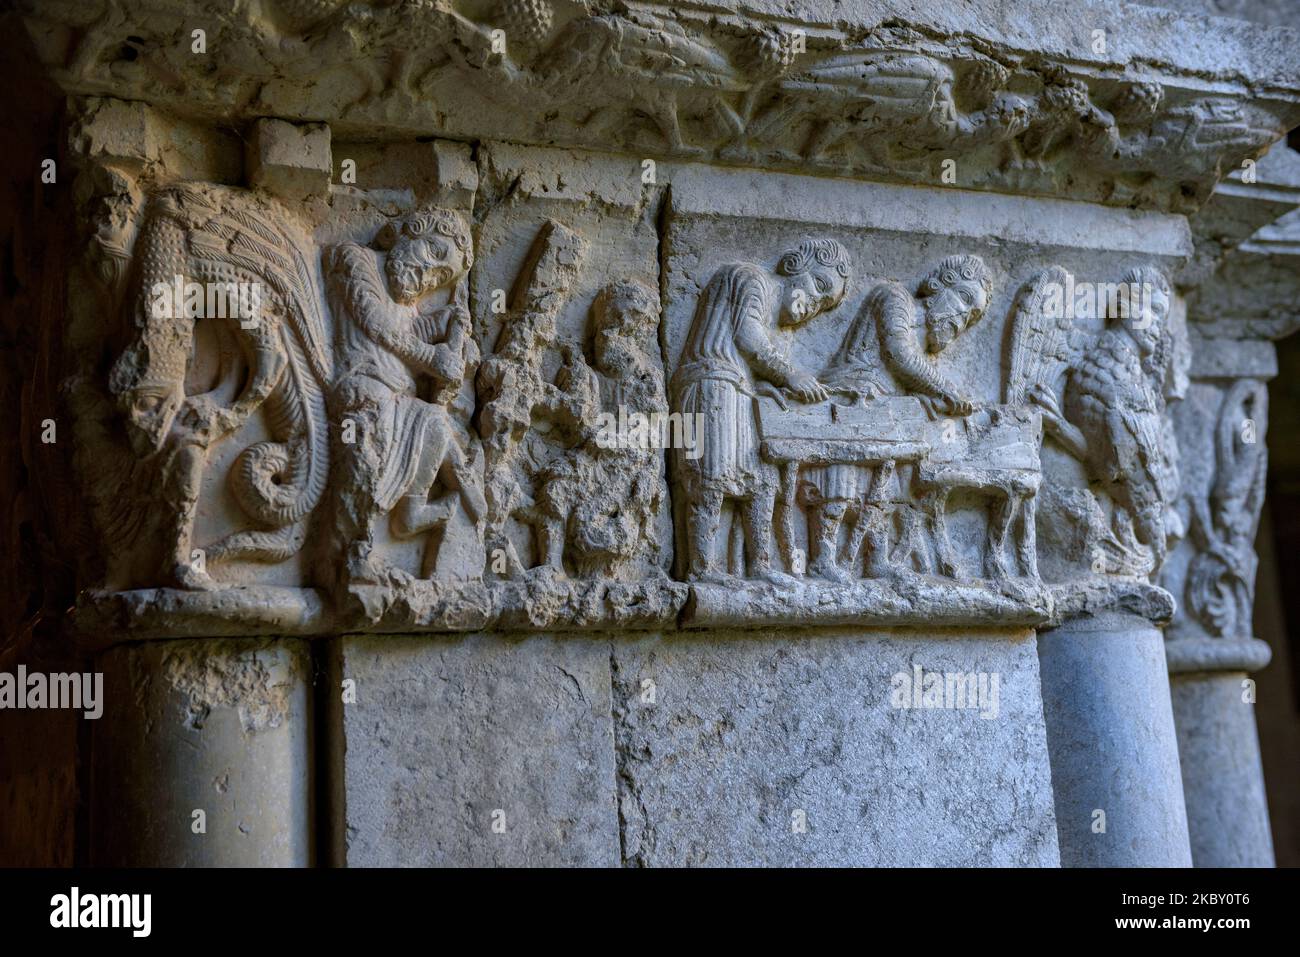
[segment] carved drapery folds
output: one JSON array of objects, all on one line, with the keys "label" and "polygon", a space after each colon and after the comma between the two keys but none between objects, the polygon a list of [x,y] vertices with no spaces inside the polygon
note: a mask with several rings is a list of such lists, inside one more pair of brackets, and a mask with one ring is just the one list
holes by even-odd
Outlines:
[{"label": "carved drapery folds", "polygon": [[[94,149],[96,103],[79,129],[81,214],[88,247],[65,392],[81,439],[77,468],[91,503],[102,566],[85,568],[84,620],[164,633],[199,620],[215,634],[275,628],[291,631],[521,629],[843,623],[1044,624],[1110,606],[1165,621],[1175,602],[1155,581],[1185,535],[1202,551],[1188,568],[1188,613],[1222,631],[1248,602],[1249,578],[1233,563],[1250,531],[1235,517],[1256,490],[1223,478],[1199,509],[1181,508],[1179,464],[1170,407],[1186,390],[1187,339],[1166,272],[1172,239],[1147,254],[1094,253],[1078,238],[1068,267],[1043,261],[1024,237],[1005,250],[960,228],[917,247],[893,237],[889,202],[873,212],[887,227],[836,223],[824,217],[742,231],[651,184],[620,160],[493,145],[475,159],[445,143],[431,147],[433,185],[404,194],[389,187],[415,152],[381,149],[366,169],[398,164],[379,188],[331,185],[318,158],[279,160],[282,138],[329,142],[327,128],[261,128],[255,187],[183,180],[150,150]],[[1250,455],[1229,442],[1232,476]],[[1224,400],[1258,407],[1255,392]],[[990,202],[981,215],[1016,217]]]}]

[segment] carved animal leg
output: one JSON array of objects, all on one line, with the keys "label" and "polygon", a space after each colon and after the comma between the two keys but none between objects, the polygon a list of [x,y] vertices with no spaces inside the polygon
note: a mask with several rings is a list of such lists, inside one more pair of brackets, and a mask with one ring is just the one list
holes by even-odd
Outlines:
[{"label": "carved animal leg", "polygon": [[651,94],[642,100],[645,111],[652,119],[674,152],[688,153],[694,155],[701,155],[706,151],[701,147],[690,146],[684,142],[680,127],[675,96],[668,93]]},{"label": "carved animal leg", "polygon": [[817,536],[815,548],[815,556],[809,570],[823,578],[837,582],[849,582],[853,576],[838,564],[838,549],[839,531],[848,508],[848,503],[840,501],[824,502],[817,511]]},{"label": "carved animal leg", "polygon": [[796,550],[794,525],[795,501],[797,491],[799,466],[798,462],[786,462],[781,467],[781,480],[780,493],[777,504],[780,515],[777,526],[782,552],[788,566],[793,569],[798,563],[795,557]]},{"label": "carved animal leg", "polygon": [[721,523],[723,496],[722,491],[706,491],[700,495],[698,500],[690,503],[687,528],[689,567],[689,579],[701,581],[717,581],[723,577],[717,559],[714,554],[716,542]]},{"label": "carved animal leg", "polygon": [[848,125],[838,119],[827,119],[817,125],[807,143],[803,152],[804,158],[811,161],[816,161],[840,141]]},{"label": "carved animal leg", "polygon": [[868,505],[860,501],[857,506],[846,545],[845,554],[845,564],[851,569],[856,570],[861,567],[861,552],[868,533]]},{"label": "carved animal leg", "polygon": [[864,504],[861,509],[850,544],[850,559],[856,566],[864,541],[867,549],[867,576],[873,578],[885,577],[892,571],[889,549],[889,520],[890,514],[886,506],[875,504]]},{"label": "carved animal leg", "polygon": [[1006,495],[998,498],[990,510],[988,521],[988,533],[986,563],[986,574],[993,580],[1004,581],[1012,577],[1007,548],[1011,528],[1017,516],[1017,496],[1009,490]]},{"label": "carved animal leg", "polygon": [[934,544],[939,574],[956,579],[960,577],[960,571],[955,551],[948,535],[947,520],[947,506],[948,492],[944,490],[937,490],[927,495],[925,507],[930,527],[930,533]]},{"label": "carved animal leg", "polygon": [[923,526],[924,518],[916,506],[903,506],[900,513],[901,527],[899,539],[890,553],[890,564],[895,567],[908,567],[926,574],[933,574],[935,566],[932,541]]},{"label": "carved animal leg", "polygon": [[1020,530],[1017,542],[1017,552],[1020,569],[1023,575],[1035,580],[1039,578],[1036,556],[1036,514],[1037,500],[1035,494],[1031,493],[1021,498],[1020,513]]}]

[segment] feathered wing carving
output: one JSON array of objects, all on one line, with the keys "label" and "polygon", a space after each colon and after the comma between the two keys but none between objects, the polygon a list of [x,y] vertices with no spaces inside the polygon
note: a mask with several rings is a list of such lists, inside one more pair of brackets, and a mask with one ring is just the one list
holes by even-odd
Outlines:
[{"label": "feathered wing carving", "polygon": [[274,324],[275,348],[283,356],[285,368],[263,406],[274,440],[251,445],[238,456],[229,477],[232,492],[248,516],[264,528],[231,534],[208,548],[208,561],[252,560],[277,563],[295,554],[305,542],[309,515],[323,496],[328,476],[329,446],[325,391],[334,376],[329,334],[313,274],[295,239],[259,206],[259,200],[232,191],[222,193],[223,205],[214,207],[199,191],[182,187],[177,190],[181,206],[206,214],[193,217],[187,225],[191,267],[212,274],[235,272],[266,284],[268,305],[259,321]]},{"label": "feathered wing carving", "polygon": [[1037,274],[1021,292],[1015,305],[1011,322],[1011,337],[1006,402],[1016,406],[1026,403],[1034,386],[1042,386],[1059,397],[1061,381],[1069,365],[1072,328],[1072,320],[1064,300],[1065,290],[1072,285],[1072,277],[1063,267],[1053,266]]}]

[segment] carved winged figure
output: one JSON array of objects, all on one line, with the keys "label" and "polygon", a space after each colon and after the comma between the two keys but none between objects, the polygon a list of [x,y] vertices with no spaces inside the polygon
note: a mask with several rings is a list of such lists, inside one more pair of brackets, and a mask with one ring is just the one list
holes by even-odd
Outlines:
[{"label": "carved winged figure", "polygon": [[[239,559],[278,563],[297,553],[306,539],[308,519],[325,489],[330,458],[324,392],[333,376],[327,330],[313,273],[300,250],[308,243],[291,229],[292,216],[271,199],[236,189],[190,184],[168,188],[152,196],[135,250],[139,268],[139,291],[130,301],[137,334],[111,369],[109,390],[126,416],[129,436],[136,454],[156,461],[170,518],[167,579],[185,588],[215,587],[206,565]],[[194,523],[203,474],[214,444],[233,433],[260,408],[273,438],[242,450],[229,475],[230,490],[256,529],[235,532],[204,548],[201,561],[193,550]],[[182,309],[156,309],[155,290],[179,283],[250,284],[260,290],[260,313],[250,319],[232,315],[201,318]],[[199,321],[212,321],[237,348],[221,350],[216,385],[201,394],[186,393],[196,330]]]},{"label": "carved winged figure", "polygon": [[1109,149],[1100,151],[1100,158],[1117,169],[1135,169],[1194,178],[1215,174],[1245,156],[1256,154],[1276,138],[1276,131],[1255,125],[1238,102],[1210,97],[1199,99],[1158,114],[1147,126],[1136,129],[1129,135],[1106,143]]},{"label": "carved winged figure", "polygon": [[1010,404],[1031,403],[1042,410],[1045,433],[1083,464],[1088,476],[1113,503],[1108,529],[1094,531],[1094,545],[1106,553],[1106,568],[1145,576],[1158,570],[1168,550],[1170,538],[1179,533],[1172,509],[1178,495],[1178,478],[1165,415],[1165,385],[1174,349],[1169,325],[1170,285],[1162,273],[1153,268],[1136,268],[1124,274],[1100,335],[1088,336],[1076,328],[1072,316],[1072,277],[1057,266],[1039,274],[1021,295],[1012,318],[1011,372],[1006,395]]},{"label": "carved winged figure", "polygon": [[709,91],[740,91],[745,84],[727,56],[709,41],[689,35],[679,23],[642,12],[627,15],[615,14],[586,16],[568,24],[536,62],[529,78],[550,95],[559,96],[580,85],[586,90],[607,88],[619,94],[610,108],[623,116],[621,94],[631,89],[636,109],[648,117],[673,151],[697,153],[702,151],[685,143],[678,116],[678,96]]}]

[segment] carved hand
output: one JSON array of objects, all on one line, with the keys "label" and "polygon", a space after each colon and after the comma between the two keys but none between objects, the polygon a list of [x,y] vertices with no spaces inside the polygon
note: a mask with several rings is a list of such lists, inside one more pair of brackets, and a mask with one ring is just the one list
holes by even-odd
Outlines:
[{"label": "carved hand", "polygon": [[420,318],[428,331],[423,334],[427,337],[432,338],[435,320],[444,318],[443,327],[445,331],[445,337],[449,339],[470,329],[471,321],[468,311],[459,304],[453,303],[437,307],[420,310]]},{"label": "carved hand", "polygon": [[789,383],[789,390],[794,397],[802,403],[813,404],[824,401],[829,397],[829,393],[825,386],[810,373],[803,371],[796,371],[791,377]]},{"label": "carved hand", "polygon": [[1029,401],[1040,406],[1054,418],[1061,418],[1061,412],[1055,394],[1042,383],[1035,383],[1026,391],[1026,396]]}]

